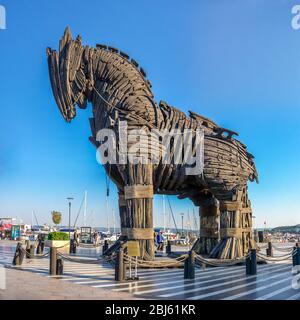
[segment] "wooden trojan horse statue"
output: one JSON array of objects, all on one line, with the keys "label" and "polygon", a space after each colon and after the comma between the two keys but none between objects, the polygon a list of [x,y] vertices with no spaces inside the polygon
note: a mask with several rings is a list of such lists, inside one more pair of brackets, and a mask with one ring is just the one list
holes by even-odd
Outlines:
[{"label": "wooden trojan horse statue", "polygon": [[[122,235],[123,239],[140,241],[141,256],[148,261],[154,258],[153,224],[153,194],[172,194],[182,198],[190,198],[196,206],[200,206],[201,224],[200,236],[195,247],[196,252],[209,254],[213,257],[224,258],[235,258],[243,256],[251,244],[252,235],[251,230],[252,211],[247,195],[247,180],[257,180],[257,174],[252,155],[247,152],[245,146],[233,137],[236,133],[220,127],[212,121],[192,112],[188,116],[164,102],[156,103],[144,70],[125,53],[105,45],[98,45],[94,48],[83,46],[79,35],[74,41],[68,27],[59,45],[59,51],[47,49],[50,77],[55,100],[64,119],[69,123],[76,115],[76,105],[80,108],[86,108],[87,102],[91,102],[93,116],[90,120],[92,135],[89,140],[98,148],[105,142],[98,134],[102,129],[112,129],[116,134],[115,148],[119,160],[125,154],[129,155],[136,152],[132,147],[136,141],[128,140],[125,149],[120,140],[121,127],[125,122],[128,130],[136,129],[140,132],[138,140],[147,147],[151,130],[169,131],[176,129],[178,133],[187,130],[194,132],[200,129],[204,134],[203,169],[201,173],[192,175],[187,174],[185,169],[191,164],[173,162],[168,164],[162,161],[161,152],[156,162],[120,163],[105,163],[105,170],[119,190],[119,206]],[[172,158],[182,152],[173,140],[168,144]],[[166,147],[160,139],[156,144],[151,144],[150,148],[161,151]],[[192,144],[192,155],[196,152],[199,142],[193,134]]]}]

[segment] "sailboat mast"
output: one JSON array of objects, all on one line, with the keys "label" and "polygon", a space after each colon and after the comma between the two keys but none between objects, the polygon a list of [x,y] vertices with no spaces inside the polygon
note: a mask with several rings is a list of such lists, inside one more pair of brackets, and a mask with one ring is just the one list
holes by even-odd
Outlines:
[{"label": "sailboat mast", "polygon": [[166,212],[165,201],[165,197],[166,196],[162,195],[163,203],[163,223],[164,233],[166,230]]},{"label": "sailboat mast", "polygon": [[110,233],[109,226],[109,214],[108,201],[108,197],[106,197],[106,206],[107,220],[107,232]]},{"label": "sailboat mast", "polygon": [[116,229],[115,216],[115,211],[116,210],[112,209],[113,217],[113,228],[114,232],[113,230],[115,236],[116,233]]},{"label": "sailboat mast", "polygon": [[86,222],[87,206],[87,191],[85,191],[84,196],[84,209],[83,220],[83,224],[85,227],[87,222]]}]

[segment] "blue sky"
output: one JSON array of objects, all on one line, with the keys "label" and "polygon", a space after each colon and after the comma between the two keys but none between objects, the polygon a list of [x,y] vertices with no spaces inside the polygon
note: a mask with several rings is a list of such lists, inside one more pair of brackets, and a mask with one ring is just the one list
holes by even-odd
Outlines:
[{"label": "blue sky", "polygon": [[[211,118],[221,126],[229,128],[240,133],[240,139],[256,157],[256,163],[260,176],[260,184],[250,183],[250,193],[257,227],[262,225],[266,219],[268,226],[300,223],[299,207],[298,203],[300,178],[299,161],[300,111],[300,32],[291,28],[292,6],[300,1],[247,0],[159,1],[104,1],[96,0],[76,1],[0,0],[0,4],[5,6],[7,14],[7,30],[0,30],[0,131],[0,216],[18,216],[30,224],[32,208],[36,211],[40,223],[51,222],[50,211],[54,209],[63,212],[63,222],[67,224],[67,196],[75,196],[73,215],[77,213],[84,191],[88,189],[88,220],[93,225],[106,225],[105,194],[105,180],[104,171],[96,161],[95,149],[88,140],[90,133],[88,119],[91,114],[91,109],[79,111],[76,119],[70,125],[64,122],[55,104],[50,87],[45,51],[46,46],[56,48],[66,26],[70,25],[73,35],[81,34],[85,44],[103,43],[117,47],[130,54],[146,69],[157,101],[161,99],[186,111],[191,110]],[[171,201],[179,225],[179,213],[194,210],[190,201],[179,201],[172,197]],[[155,224],[162,224],[162,198],[158,195],[155,199]],[[116,191],[113,185],[108,205],[117,211]]]}]

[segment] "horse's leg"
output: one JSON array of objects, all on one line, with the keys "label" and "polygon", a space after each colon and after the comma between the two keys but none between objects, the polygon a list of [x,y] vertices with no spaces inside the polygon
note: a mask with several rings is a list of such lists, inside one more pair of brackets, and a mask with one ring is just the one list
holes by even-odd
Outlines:
[{"label": "horse's leg", "polygon": [[140,245],[140,254],[143,259],[148,260],[152,260],[154,257],[154,244],[153,237],[154,239],[153,224],[153,192],[152,169],[152,164],[127,164],[127,180],[124,189],[124,196],[126,204],[126,211],[121,211],[124,216],[121,220],[122,226],[122,235],[126,237],[129,240],[138,240]]},{"label": "horse's leg", "polygon": [[242,190],[238,190],[236,195],[235,195],[229,200],[224,200],[220,201],[220,234],[221,240],[211,253],[210,257],[222,259],[232,259],[239,258],[245,255],[252,244],[252,214],[250,202],[248,201],[247,194],[247,187],[245,186]]},{"label": "horse's leg", "polygon": [[[126,218],[127,217],[126,212],[126,203],[125,199],[124,190],[120,190],[119,188],[118,194],[119,198],[118,199],[119,209],[120,223],[121,229],[126,227],[127,223]],[[120,240],[124,240],[124,236],[122,235],[121,234]]]},{"label": "horse's leg", "polygon": [[243,251],[244,255],[248,253],[249,249],[254,248],[256,247],[256,243],[253,239],[252,232],[252,212],[251,203],[248,197],[248,188],[246,185],[243,189],[242,200],[241,198],[242,204],[242,229],[243,227],[242,234],[242,239]]},{"label": "horse's leg", "polygon": [[218,221],[220,217],[219,204],[216,199],[212,197],[211,199],[202,203],[199,209],[200,219],[200,239],[201,249],[199,253],[206,254],[210,254],[213,248],[218,244],[219,236],[219,223]]}]

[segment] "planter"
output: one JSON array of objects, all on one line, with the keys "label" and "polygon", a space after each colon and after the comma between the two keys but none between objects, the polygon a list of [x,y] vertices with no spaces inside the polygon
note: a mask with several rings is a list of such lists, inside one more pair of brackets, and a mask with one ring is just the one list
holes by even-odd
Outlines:
[{"label": "planter", "polygon": [[69,252],[70,245],[70,241],[68,240],[46,240],[45,243],[45,247],[56,248],[61,252],[65,252],[63,251]]}]

